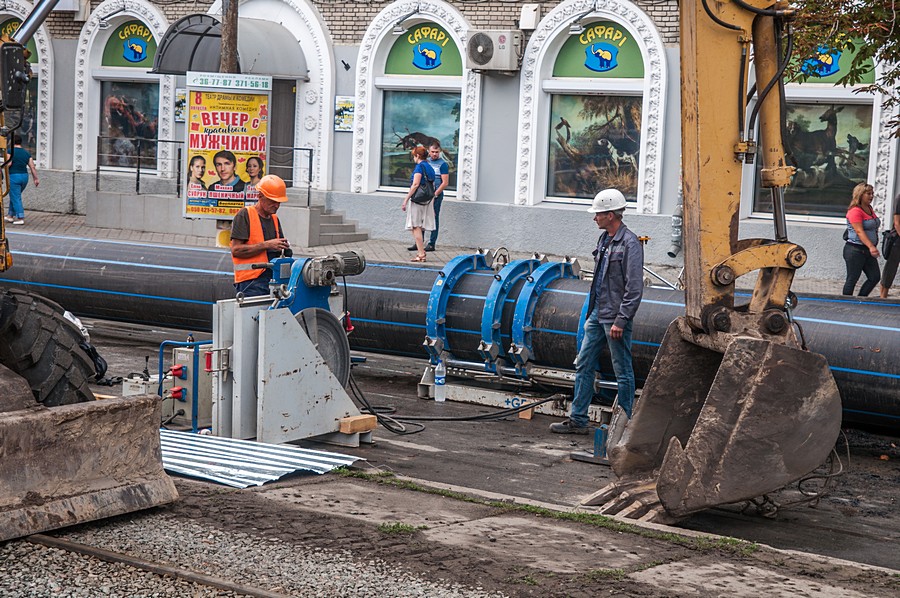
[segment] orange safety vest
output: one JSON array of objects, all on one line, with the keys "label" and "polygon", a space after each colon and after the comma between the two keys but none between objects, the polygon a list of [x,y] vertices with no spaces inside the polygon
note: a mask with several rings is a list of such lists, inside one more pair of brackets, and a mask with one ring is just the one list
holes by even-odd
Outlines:
[{"label": "orange safety vest", "polygon": [[[234,277],[235,283],[238,283],[258,278],[266,269],[251,269],[252,264],[267,263],[268,261],[267,251],[264,250],[259,253],[249,257],[243,258],[237,258],[232,253],[232,258],[234,266]],[[267,239],[265,239],[259,214],[254,207],[248,207],[249,225],[250,232],[247,244],[251,245],[262,243]],[[274,213],[272,217],[274,223],[277,239],[280,228],[277,217]]]}]

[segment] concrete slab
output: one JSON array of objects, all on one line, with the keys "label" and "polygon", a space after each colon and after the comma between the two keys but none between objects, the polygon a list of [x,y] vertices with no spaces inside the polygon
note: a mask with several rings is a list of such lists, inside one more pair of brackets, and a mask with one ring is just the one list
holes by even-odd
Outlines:
[{"label": "concrete slab", "polygon": [[683,561],[670,563],[628,575],[630,579],[665,590],[673,595],[710,596],[728,596],[732,598],[756,598],[763,596],[770,598],[795,598],[804,597],[827,598],[863,598],[876,594],[863,594],[852,590],[818,582],[811,579],[789,576],[780,571],[736,563],[723,563],[701,564],[690,559]]},{"label": "concrete slab", "polygon": [[415,495],[416,509],[410,509],[409,494],[390,487],[356,483],[349,480],[332,480],[327,483],[302,484],[294,487],[273,487],[263,488],[260,494],[269,499],[290,504],[294,508],[300,507],[319,512],[325,510],[332,513],[372,523],[401,523],[417,527],[422,526],[431,527],[451,525],[490,516],[493,512],[490,507],[448,500],[438,495],[420,494]]},{"label": "concrete slab", "polygon": [[638,541],[637,536],[629,535],[613,539],[611,534],[596,528],[550,520],[544,521],[513,515],[503,515],[425,530],[423,534],[433,542],[496,554],[517,554],[521,565],[558,573],[584,572],[593,569],[616,569],[635,566],[653,559],[658,550]]}]

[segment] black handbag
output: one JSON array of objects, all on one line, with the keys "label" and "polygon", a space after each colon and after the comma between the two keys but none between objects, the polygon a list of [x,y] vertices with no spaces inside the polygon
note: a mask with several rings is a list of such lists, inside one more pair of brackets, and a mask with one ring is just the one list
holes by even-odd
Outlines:
[{"label": "black handbag", "polygon": [[427,177],[423,171],[422,174],[422,178],[418,187],[410,199],[414,203],[422,205],[427,204],[433,200],[435,195],[435,191],[434,180]]},{"label": "black handbag", "polygon": [[900,250],[896,247],[900,238],[895,230],[891,228],[891,230],[883,232],[883,236],[881,250],[882,257],[887,260],[890,255],[895,249]]}]

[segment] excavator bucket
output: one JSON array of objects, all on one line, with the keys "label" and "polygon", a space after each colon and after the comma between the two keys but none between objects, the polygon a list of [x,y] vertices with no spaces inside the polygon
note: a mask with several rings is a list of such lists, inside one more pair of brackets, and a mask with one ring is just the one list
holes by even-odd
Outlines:
[{"label": "excavator bucket", "polygon": [[163,472],[159,437],[160,403],[157,396],[147,396],[100,400],[53,407],[35,406],[29,385],[0,364],[0,390],[6,395],[3,404],[10,411],[0,412],[0,541],[130,512],[171,502],[178,497],[172,480]]},{"label": "excavator bucket", "polygon": [[610,436],[609,461],[620,480],[587,499],[584,504],[604,505],[602,512],[667,523],[710,507],[750,499],[775,490],[804,476],[824,461],[832,449],[840,430],[841,406],[838,390],[823,356],[774,342],[750,337],[736,337],[722,354],[684,340],[677,319],[668,329],[630,421],[622,417],[615,421]]}]

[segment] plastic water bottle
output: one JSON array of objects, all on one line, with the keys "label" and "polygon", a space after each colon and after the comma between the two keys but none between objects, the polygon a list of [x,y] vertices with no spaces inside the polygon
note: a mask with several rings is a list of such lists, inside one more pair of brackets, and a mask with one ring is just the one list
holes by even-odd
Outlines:
[{"label": "plastic water bottle", "polygon": [[442,360],[439,360],[434,372],[434,393],[436,402],[444,402],[446,399],[446,370]]}]

